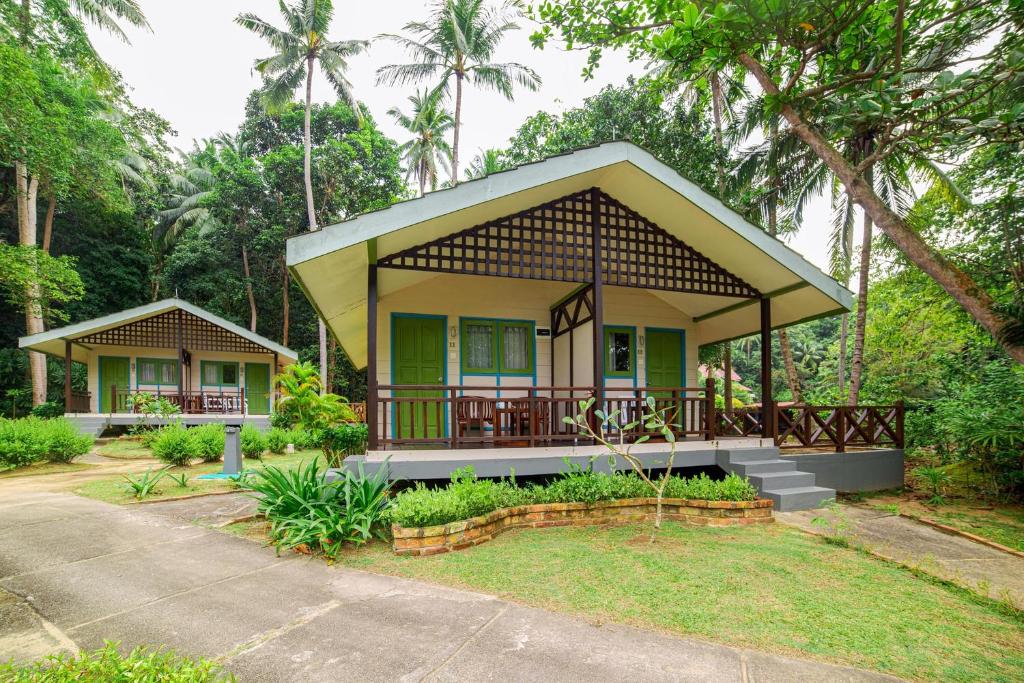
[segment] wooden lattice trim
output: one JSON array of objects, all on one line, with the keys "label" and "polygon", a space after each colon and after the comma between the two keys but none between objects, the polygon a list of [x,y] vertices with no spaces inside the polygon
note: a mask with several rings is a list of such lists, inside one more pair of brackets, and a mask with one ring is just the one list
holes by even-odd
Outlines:
[{"label": "wooden lattice trim", "polygon": [[[741,298],[758,298],[760,294],[757,289],[627,206],[598,190],[588,189],[385,256],[378,261],[378,267],[409,270],[584,283],[593,281],[593,239],[592,222],[597,216],[603,248],[600,258],[603,282],[610,285]],[[593,196],[597,197],[597,210],[593,211]]]},{"label": "wooden lattice trim", "polygon": [[182,347],[191,351],[216,351],[265,354],[273,351],[184,310],[173,310],[74,339],[77,343],[102,345],[133,346],[155,348],[178,348],[178,322],[180,314]]}]

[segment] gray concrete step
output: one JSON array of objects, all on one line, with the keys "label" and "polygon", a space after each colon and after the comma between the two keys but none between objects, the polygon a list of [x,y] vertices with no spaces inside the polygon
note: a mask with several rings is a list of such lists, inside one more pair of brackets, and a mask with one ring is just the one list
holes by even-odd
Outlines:
[{"label": "gray concrete step", "polygon": [[778,448],[772,447],[764,447],[762,448],[745,448],[723,449],[719,450],[719,456],[725,458],[732,463],[747,462],[759,460],[779,459],[779,452]]},{"label": "gray concrete step", "polygon": [[749,481],[763,492],[800,487],[815,486],[815,475],[811,473],[795,471],[795,470],[787,472],[771,472],[759,474],[752,474],[748,476]]},{"label": "gray concrete step", "polygon": [[749,476],[754,474],[758,474],[772,472],[788,472],[796,470],[796,464],[790,461],[779,459],[772,459],[768,460],[760,460],[732,463],[733,472],[741,476]]},{"label": "gray concrete step", "polygon": [[784,489],[779,489],[762,492],[762,495],[773,500],[773,506],[776,511],[785,512],[818,508],[835,499],[835,493],[833,489],[815,486],[803,486]]}]

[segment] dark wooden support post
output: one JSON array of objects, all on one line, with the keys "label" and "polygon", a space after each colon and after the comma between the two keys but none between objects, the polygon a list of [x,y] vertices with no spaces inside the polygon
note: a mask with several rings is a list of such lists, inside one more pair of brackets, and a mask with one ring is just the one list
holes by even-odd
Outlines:
[{"label": "dark wooden support post", "polygon": [[178,363],[178,380],[177,384],[179,405],[184,409],[185,405],[183,390],[184,357],[183,338],[183,310],[177,309],[177,341]]},{"label": "dark wooden support post", "polygon": [[714,377],[711,376],[706,379],[705,390],[705,440],[714,440],[715,438],[717,416],[716,413],[715,398],[716,390]]},{"label": "dark wooden support post", "polygon": [[592,316],[593,333],[592,337],[593,349],[593,374],[595,405],[596,409],[604,410],[603,398],[604,368],[603,323],[602,261],[601,215],[600,211],[601,195],[596,187],[591,189],[591,218],[592,264],[593,287],[592,298],[593,309]]},{"label": "dark wooden support post", "polygon": [[279,372],[278,368],[279,358],[279,354],[275,351],[273,354],[273,364],[271,374],[271,378],[270,396],[271,404],[270,408],[271,412],[275,412],[278,400],[278,393],[274,383],[273,379]]},{"label": "dark wooden support post", "polygon": [[897,438],[895,442],[896,447],[901,449],[905,447],[904,425],[905,419],[905,406],[904,401],[901,399],[896,402],[896,422],[895,429]]},{"label": "dark wooden support post", "polygon": [[67,339],[65,341],[65,413],[71,413],[71,340]]},{"label": "dark wooden support post", "polygon": [[774,438],[776,419],[772,392],[771,341],[771,300],[766,297],[760,297],[760,322],[762,405],[762,438]]},{"label": "dark wooden support post", "polygon": [[378,393],[377,358],[377,266],[374,262],[368,265],[367,296],[367,390],[366,409],[366,418],[368,430],[368,450],[378,450]]}]

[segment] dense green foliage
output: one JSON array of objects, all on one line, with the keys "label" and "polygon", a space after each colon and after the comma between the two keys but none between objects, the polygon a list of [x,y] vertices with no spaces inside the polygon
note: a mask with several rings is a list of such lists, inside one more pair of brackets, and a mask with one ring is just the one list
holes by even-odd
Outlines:
[{"label": "dense green foliage", "polygon": [[376,536],[383,536],[384,513],[388,504],[389,479],[387,467],[380,468],[374,475],[365,475],[360,465],[359,472],[343,471],[333,481],[329,481],[318,460],[314,460],[294,470],[283,470],[270,465],[243,480],[243,485],[253,491],[258,500],[258,511],[265,516],[270,524],[270,535],[278,550],[302,547],[311,551],[318,551],[331,558],[336,557],[346,543],[362,544]]},{"label": "dense green foliage", "polygon": [[[522,487],[509,480],[478,479],[470,466],[452,474],[451,483],[442,488],[429,488],[421,482],[397,495],[388,513],[391,521],[404,527],[419,527],[445,524],[485,514],[501,508],[540,503],[593,502],[651,496],[651,488],[634,473],[607,474],[574,468],[545,486],[534,484]],[[703,473],[691,479],[672,475],[666,486],[666,497],[699,500],[719,500],[742,501],[755,499],[756,489],[745,479],[731,473],[721,481],[712,480]]]},{"label": "dense green foliage", "polygon": [[247,458],[260,458],[267,449],[267,440],[263,433],[257,428],[250,424],[244,424],[240,431],[240,447],[243,456]]},{"label": "dense green foliage", "polygon": [[188,465],[194,459],[198,457],[198,445],[191,430],[180,424],[172,424],[157,430],[149,445],[155,456],[161,461],[171,465],[180,466]]},{"label": "dense green foliage", "polygon": [[204,659],[194,660],[178,656],[171,650],[159,649],[155,650],[139,647],[124,655],[120,654],[117,643],[108,642],[104,647],[71,655],[66,654],[52,655],[43,660],[22,666],[11,663],[0,663],[0,678],[11,683],[71,683],[79,681],[104,681],[110,683],[126,683],[138,681],[151,681],[163,683],[208,683],[234,681],[234,677],[224,672],[215,664]]},{"label": "dense green foliage", "polygon": [[95,439],[90,435],[80,433],[77,427],[65,418],[61,417],[45,419],[31,416],[26,418],[14,419],[0,418],[0,471],[7,469],[28,465],[43,460],[66,463],[89,452],[93,445]]}]

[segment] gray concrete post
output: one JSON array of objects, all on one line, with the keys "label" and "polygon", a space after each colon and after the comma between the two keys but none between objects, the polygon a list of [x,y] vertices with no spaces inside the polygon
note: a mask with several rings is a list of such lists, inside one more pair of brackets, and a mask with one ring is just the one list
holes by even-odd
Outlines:
[{"label": "gray concrete post", "polygon": [[225,427],[225,447],[223,457],[223,474],[236,475],[242,471],[242,456],[240,446],[240,427],[230,425]]}]

